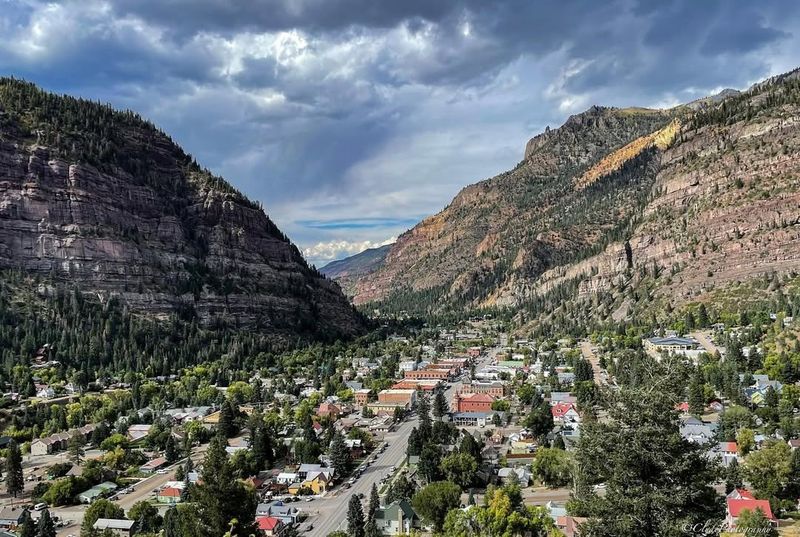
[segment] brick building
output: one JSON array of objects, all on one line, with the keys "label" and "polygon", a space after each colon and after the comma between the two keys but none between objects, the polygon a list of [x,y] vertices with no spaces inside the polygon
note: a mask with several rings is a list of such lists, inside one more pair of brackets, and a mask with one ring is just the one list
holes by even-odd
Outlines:
[{"label": "brick building", "polygon": [[473,394],[457,394],[454,399],[454,410],[459,413],[468,412],[491,412],[492,403],[496,400],[494,396],[482,393],[475,393]]}]

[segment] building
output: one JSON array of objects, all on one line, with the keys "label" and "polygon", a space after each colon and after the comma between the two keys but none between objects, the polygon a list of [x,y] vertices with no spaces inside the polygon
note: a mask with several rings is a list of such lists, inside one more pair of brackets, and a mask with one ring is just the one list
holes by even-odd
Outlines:
[{"label": "building", "polygon": [[502,424],[505,420],[505,412],[491,411],[493,412],[469,412],[459,413],[457,412],[452,414],[452,421],[455,426],[462,427],[478,427],[482,428],[493,424],[496,414],[499,418]]},{"label": "building", "polygon": [[506,383],[498,381],[480,382],[473,381],[473,382],[464,383],[459,392],[463,394],[477,393],[481,393],[490,395],[496,398],[506,397],[508,394],[508,387]]},{"label": "building", "polygon": [[375,513],[375,521],[379,531],[384,535],[408,535],[414,530],[420,530],[422,526],[420,519],[409,502],[405,500],[401,500],[377,509]]},{"label": "building", "polygon": [[386,389],[388,390],[383,390],[378,393],[378,403],[384,403],[403,404],[409,407],[413,406],[416,401],[416,391],[412,389]]},{"label": "building", "polygon": [[434,392],[443,385],[439,380],[420,380],[404,379],[399,381],[392,386],[392,389],[407,390],[420,390],[429,394]]},{"label": "building", "polygon": [[570,423],[580,423],[580,416],[574,404],[572,403],[557,403],[551,406],[551,412],[554,422],[563,424]]},{"label": "building", "polygon": [[260,517],[256,517],[256,522],[259,530],[267,537],[277,537],[284,530],[285,524],[281,519],[271,516],[264,516]]},{"label": "building", "polygon": [[459,413],[474,412],[491,412],[492,408],[492,405],[496,399],[492,396],[484,393],[474,393],[470,394],[457,394],[454,397],[454,410]]},{"label": "building", "polygon": [[322,402],[317,410],[317,416],[323,417],[330,416],[333,420],[337,419],[342,412],[340,408],[336,405],[332,403],[326,402]]},{"label": "building", "polygon": [[403,379],[426,380],[448,380],[450,376],[450,371],[443,369],[420,369],[422,370],[404,371],[404,373]]},{"label": "building", "polygon": [[55,433],[47,437],[34,439],[31,443],[29,452],[33,455],[45,455],[61,451],[66,450],[69,442],[74,435],[79,435],[86,439],[95,431],[96,424],[89,424],[89,425],[63,432]]},{"label": "building", "polygon": [[358,406],[364,406],[368,403],[371,392],[371,389],[360,389],[354,391],[354,397],[355,401]]},{"label": "building", "polygon": [[732,498],[728,497],[726,500],[726,523],[728,528],[734,529],[740,515],[746,510],[753,512],[757,510],[761,510],[766,518],[774,525],[778,522],[773,514],[768,500],[759,500],[747,498]]},{"label": "building", "polygon": [[159,503],[172,504],[176,504],[181,501],[181,497],[182,491],[179,487],[167,486],[160,490],[157,494],[157,500]]},{"label": "building", "polygon": [[153,459],[142,465],[139,468],[140,471],[145,474],[151,474],[155,472],[163,467],[169,463],[165,457],[159,457],[154,459]]},{"label": "building", "polygon": [[148,424],[136,424],[129,426],[127,433],[128,438],[130,442],[135,443],[141,441],[148,435],[152,425]]},{"label": "building", "polygon": [[136,521],[124,519],[115,519],[99,518],[92,527],[101,532],[109,531],[114,535],[122,537],[129,537],[135,534]]},{"label": "building", "polygon": [[644,349],[652,354],[659,354],[663,352],[672,352],[681,353],[687,351],[698,349],[698,343],[695,339],[673,336],[669,337],[652,337],[643,340]]},{"label": "building", "polygon": [[106,481],[97,485],[78,495],[78,499],[82,503],[90,504],[98,498],[104,497],[118,488],[116,484],[110,481]]},{"label": "building", "polygon": [[297,522],[299,517],[300,511],[298,508],[285,504],[281,501],[275,501],[267,503],[261,503],[257,506],[256,513],[256,517],[269,516],[277,518],[282,521],[285,526],[288,526]]},{"label": "building", "polygon": [[417,364],[415,360],[405,360],[400,362],[399,363],[399,370],[404,372],[407,371],[413,371],[417,369]]},{"label": "building", "polygon": [[5,506],[0,509],[0,529],[13,529],[22,523],[24,515],[28,510],[24,508],[12,507]]}]

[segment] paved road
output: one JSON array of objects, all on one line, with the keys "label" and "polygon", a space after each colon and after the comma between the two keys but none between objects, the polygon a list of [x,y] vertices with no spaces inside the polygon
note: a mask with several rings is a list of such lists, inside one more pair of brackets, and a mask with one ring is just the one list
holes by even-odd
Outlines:
[{"label": "paved road", "polygon": [[713,355],[715,352],[719,352],[721,356],[724,355],[724,349],[719,348],[712,340],[708,331],[696,331],[689,334],[701,344],[701,345],[708,353]]},{"label": "paved road", "polygon": [[589,361],[593,370],[593,376],[594,382],[598,385],[602,385],[607,384],[607,372],[600,367],[599,359],[595,353],[590,342],[586,340],[581,340],[579,346],[583,357]]},{"label": "paved road", "polygon": [[352,495],[358,493],[364,494],[365,505],[368,500],[372,485],[377,483],[384,476],[388,474],[388,469],[392,466],[400,466],[405,459],[407,440],[412,428],[418,425],[415,417],[400,424],[397,430],[385,435],[384,441],[388,442],[389,446],[384,453],[378,455],[377,461],[364,471],[362,475],[350,489],[338,489],[328,496],[303,505],[312,515],[304,526],[311,522],[314,526],[313,530],[305,534],[311,537],[323,537],[338,529],[346,530],[346,520],[348,504]]}]

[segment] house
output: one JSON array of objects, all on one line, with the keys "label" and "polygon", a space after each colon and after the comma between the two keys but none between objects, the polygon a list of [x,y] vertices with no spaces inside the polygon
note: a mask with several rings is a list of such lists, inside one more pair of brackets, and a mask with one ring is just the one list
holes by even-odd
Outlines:
[{"label": "house", "polygon": [[582,517],[576,517],[567,515],[565,516],[558,516],[555,520],[555,527],[566,537],[578,537],[580,534],[580,525],[589,519]]},{"label": "house", "polygon": [[350,450],[351,457],[354,459],[360,458],[363,454],[364,450],[363,451],[362,440],[357,438],[346,438],[345,442],[347,446]]},{"label": "house", "polygon": [[45,386],[36,392],[36,397],[44,399],[51,399],[55,397],[55,391],[50,386]]},{"label": "house", "polygon": [[360,389],[354,391],[354,398],[357,405],[362,407],[367,404],[371,393],[371,389]]},{"label": "house", "polygon": [[492,405],[496,399],[491,395],[484,393],[472,393],[468,394],[456,394],[453,401],[454,411],[459,413],[472,412],[490,412],[492,409]]},{"label": "house", "polygon": [[163,457],[158,457],[147,462],[139,467],[140,472],[144,474],[151,474],[168,464],[167,458]]},{"label": "house", "polygon": [[558,372],[557,375],[558,382],[561,384],[574,384],[576,376],[573,372]]},{"label": "house", "polygon": [[78,498],[81,503],[91,504],[95,500],[101,497],[104,497],[118,488],[116,484],[110,481],[106,481],[99,484],[78,495]]},{"label": "house", "polygon": [[5,507],[0,508],[0,529],[13,529],[22,523],[24,515],[27,509],[23,508],[3,506]]},{"label": "house", "polygon": [[708,456],[712,459],[717,459],[725,467],[729,466],[733,460],[739,460],[738,447],[737,442],[720,442],[708,451]]},{"label": "house", "polygon": [[580,423],[580,416],[574,404],[572,403],[558,403],[550,407],[554,422],[563,424],[570,423]]},{"label": "house", "polygon": [[99,518],[92,527],[101,532],[110,531],[113,535],[123,537],[129,537],[135,535],[135,529],[136,521],[124,519],[117,519]]},{"label": "house", "polygon": [[267,537],[276,537],[282,532],[285,526],[284,522],[279,518],[271,516],[263,516],[261,517],[256,517],[256,522],[259,530]]},{"label": "house", "polygon": [[317,410],[317,415],[321,417],[330,417],[335,421],[342,412],[341,408],[335,404],[327,402],[322,402]]},{"label": "house", "polygon": [[703,422],[693,417],[682,421],[680,428],[680,433],[683,438],[693,443],[704,444],[712,441],[715,437],[717,426],[716,424]]},{"label": "house", "polygon": [[799,448],[800,448],[800,439],[790,439],[789,441],[788,439],[788,444],[793,452],[795,450]]},{"label": "house", "polygon": [[159,503],[172,504],[178,504],[181,500],[182,490],[177,487],[167,486],[160,490],[157,494],[157,500]]},{"label": "house", "polygon": [[299,475],[294,472],[281,472],[275,479],[276,483],[287,486],[299,480]]},{"label": "house", "polygon": [[521,467],[509,468],[501,468],[498,472],[498,477],[505,482],[507,482],[512,479],[512,474],[516,476],[518,482],[521,486],[526,487],[529,485],[533,476],[525,467],[519,466]]},{"label": "house", "polygon": [[256,517],[269,516],[277,518],[282,521],[285,526],[288,526],[297,522],[300,513],[299,509],[286,504],[280,501],[275,501],[267,503],[259,503],[256,510]]},{"label": "house", "polygon": [[577,397],[572,395],[568,392],[561,392],[553,391],[550,395],[549,401],[551,406],[560,403],[570,403],[577,404]]},{"label": "house", "polygon": [[128,427],[127,436],[131,443],[135,443],[141,441],[148,435],[152,425],[148,424],[135,424]]},{"label": "house", "polygon": [[379,507],[375,513],[375,521],[379,531],[384,535],[389,535],[410,534],[414,529],[418,530],[422,528],[421,520],[409,502],[405,500],[401,500],[392,503],[384,507]]},{"label": "house", "polygon": [[729,528],[735,528],[738,519],[742,512],[746,510],[753,512],[757,510],[761,510],[765,517],[770,520],[774,526],[777,522],[773,514],[768,500],[762,500],[739,498],[741,499],[730,498],[726,498],[726,523]]}]

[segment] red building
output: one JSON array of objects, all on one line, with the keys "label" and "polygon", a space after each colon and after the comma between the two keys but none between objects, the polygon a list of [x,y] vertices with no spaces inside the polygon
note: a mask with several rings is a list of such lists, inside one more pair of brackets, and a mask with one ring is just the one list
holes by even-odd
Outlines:
[{"label": "red building", "polygon": [[456,412],[490,412],[492,404],[496,399],[491,395],[480,393],[476,393],[474,394],[457,394],[454,401]]}]

